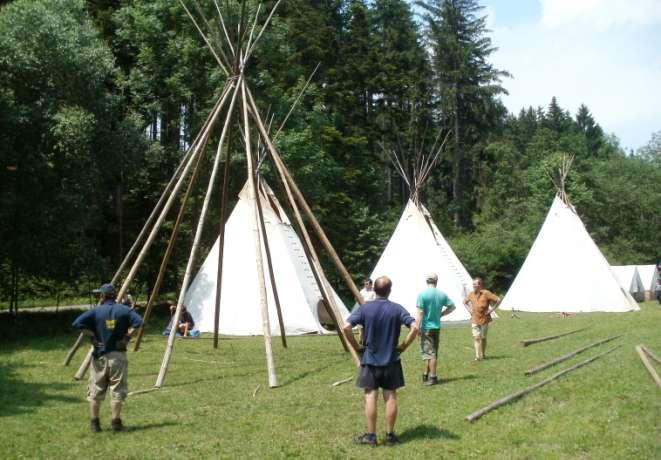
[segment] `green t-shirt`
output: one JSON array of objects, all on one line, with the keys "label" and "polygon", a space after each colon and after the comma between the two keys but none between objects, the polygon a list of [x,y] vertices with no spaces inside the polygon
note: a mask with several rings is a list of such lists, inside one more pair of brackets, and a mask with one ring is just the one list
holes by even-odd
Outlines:
[{"label": "green t-shirt", "polygon": [[436,288],[428,287],[418,295],[416,306],[424,311],[421,329],[428,330],[440,329],[441,323],[441,312],[448,308],[455,307],[453,303],[445,293]]}]

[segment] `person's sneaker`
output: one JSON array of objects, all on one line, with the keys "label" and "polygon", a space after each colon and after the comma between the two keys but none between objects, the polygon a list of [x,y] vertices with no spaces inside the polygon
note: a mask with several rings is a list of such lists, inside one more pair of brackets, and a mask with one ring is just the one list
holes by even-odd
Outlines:
[{"label": "person's sneaker", "polygon": [[117,418],[119,419],[112,419],[111,422],[111,426],[113,431],[116,432],[122,431],[124,428],[123,424],[121,419]]},{"label": "person's sneaker", "polygon": [[388,446],[393,446],[399,444],[400,442],[399,438],[396,436],[394,432],[390,432],[392,433],[386,433],[385,440],[385,444]]},{"label": "person's sneaker", "polygon": [[423,384],[427,386],[437,385],[438,383],[438,377],[436,376],[432,377],[428,377],[430,378]]},{"label": "person's sneaker", "polygon": [[90,420],[90,430],[95,433],[101,432],[100,420],[98,418],[94,418]]},{"label": "person's sneaker", "polygon": [[365,445],[369,445],[373,447],[377,445],[377,439],[375,434],[371,433],[365,433],[363,434],[358,436],[353,439],[354,443],[357,444]]},{"label": "person's sneaker", "polygon": [[423,373],[422,376],[422,381],[423,383],[428,381],[429,377],[429,375],[425,373]]}]

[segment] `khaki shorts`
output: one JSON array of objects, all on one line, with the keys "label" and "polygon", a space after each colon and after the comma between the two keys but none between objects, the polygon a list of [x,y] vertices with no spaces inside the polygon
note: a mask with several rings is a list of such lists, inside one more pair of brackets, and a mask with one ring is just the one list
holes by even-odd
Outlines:
[{"label": "khaki shorts", "polygon": [[439,342],[439,329],[433,330],[425,330],[421,331],[421,340],[420,338],[422,358],[424,360],[436,359],[437,358]]},{"label": "khaki shorts", "polygon": [[471,330],[473,338],[485,338],[487,337],[488,329],[488,322],[487,324],[481,325],[471,324]]},{"label": "khaki shorts", "polygon": [[90,376],[87,397],[87,401],[104,401],[107,389],[110,388],[112,402],[121,402],[125,399],[128,392],[128,364],[126,352],[113,351],[92,360],[90,368]]}]

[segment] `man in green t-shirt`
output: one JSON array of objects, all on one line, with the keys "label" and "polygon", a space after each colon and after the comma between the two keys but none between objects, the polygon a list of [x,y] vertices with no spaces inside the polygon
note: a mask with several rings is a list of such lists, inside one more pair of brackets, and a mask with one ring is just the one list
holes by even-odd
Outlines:
[{"label": "man in green t-shirt", "polygon": [[444,292],[436,288],[439,276],[435,273],[430,273],[426,278],[427,287],[418,296],[416,304],[418,310],[417,321],[420,326],[421,334],[421,346],[422,358],[425,362],[422,380],[425,385],[434,385],[438,383],[437,372],[437,359],[441,321],[441,317],[451,313],[455,308],[454,304]]}]

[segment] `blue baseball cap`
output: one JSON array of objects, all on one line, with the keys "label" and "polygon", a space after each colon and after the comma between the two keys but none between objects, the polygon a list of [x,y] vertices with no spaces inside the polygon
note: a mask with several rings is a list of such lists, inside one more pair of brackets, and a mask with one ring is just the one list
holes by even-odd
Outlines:
[{"label": "blue baseball cap", "polygon": [[98,288],[93,290],[92,292],[96,294],[116,295],[115,287],[111,284],[109,283],[105,283],[107,284],[104,284]]}]

